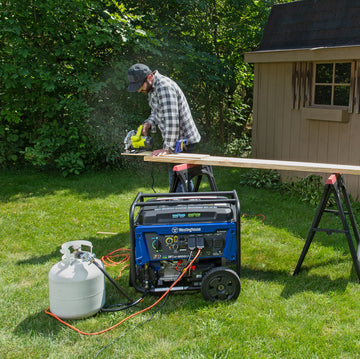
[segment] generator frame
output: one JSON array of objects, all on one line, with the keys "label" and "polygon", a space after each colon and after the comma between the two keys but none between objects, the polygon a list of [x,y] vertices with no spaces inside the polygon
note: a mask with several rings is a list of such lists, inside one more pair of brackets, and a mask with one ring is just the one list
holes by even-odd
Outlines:
[{"label": "generator frame", "polygon": [[[197,290],[201,289],[204,298],[212,301],[217,300],[218,295],[208,294],[206,288],[204,295],[203,283],[194,285],[183,285],[181,281],[170,289],[170,285],[159,286],[153,285],[146,285],[139,279],[139,271],[150,266],[168,262],[163,258],[156,260],[147,257],[142,263],[137,256],[137,252],[141,252],[136,246],[139,241],[135,236],[141,236],[137,233],[142,226],[149,232],[151,225],[144,226],[139,222],[142,212],[147,210],[151,212],[153,206],[157,207],[173,209],[177,206],[199,206],[230,207],[232,211],[232,220],[225,223],[207,221],[203,223],[199,220],[191,223],[183,222],[180,224],[175,220],[170,223],[166,223],[166,227],[173,226],[185,226],[189,225],[203,226],[211,231],[218,230],[224,232],[230,226],[235,229],[235,237],[236,249],[232,251],[231,259],[224,257],[228,238],[224,243],[224,252],[214,257],[209,256],[204,259],[200,256],[197,260],[199,276],[208,283],[220,281],[219,288],[227,285],[227,281],[232,283],[235,287],[235,293],[218,298],[225,300],[233,295],[237,297],[240,291],[241,250],[240,227],[240,205],[236,191],[207,192],[158,193],[150,194],[139,192],[131,205],[129,215],[131,248],[130,253],[130,272],[129,281],[130,285],[140,292],[160,293],[169,290],[174,291]],[[226,266],[228,263],[235,267],[234,271]],[[163,226],[154,224],[153,228],[158,228]],[[200,266],[203,260],[208,264]],[[141,241],[141,245],[147,246],[146,239],[144,245]],[[142,253],[148,249],[141,248]],[[234,246],[234,242],[227,245]],[[206,267],[210,262],[210,268]],[[169,262],[174,260],[169,258]]]}]

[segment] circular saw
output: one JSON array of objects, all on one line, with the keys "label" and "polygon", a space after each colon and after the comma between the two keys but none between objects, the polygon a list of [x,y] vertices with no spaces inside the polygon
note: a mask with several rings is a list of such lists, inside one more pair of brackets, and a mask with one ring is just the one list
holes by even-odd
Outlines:
[{"label": "circular saw", "polygon": [[124,140],[125,151],[128,152],[136,152],[147,151],[152,150],[153,146],[153,141],[152,137],[148,136],[143,136],[141,135],[143,127],[143,125],[142,125],[138,127],[137,131],[133,130],[129,131]]}]

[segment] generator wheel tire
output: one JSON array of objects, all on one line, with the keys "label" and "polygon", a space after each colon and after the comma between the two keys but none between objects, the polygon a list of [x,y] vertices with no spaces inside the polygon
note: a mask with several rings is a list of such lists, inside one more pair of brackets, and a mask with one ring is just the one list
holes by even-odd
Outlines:
[{"label": "generator wheel tire", "polygon": [[228,300],[236,299],[239,296],[241,288],[240,278],[236,272],[228,268],[224,267],[217,267],[208,271],[204,276],[202,280],[201,287],[201,292],[204,299],[209,301]]}]

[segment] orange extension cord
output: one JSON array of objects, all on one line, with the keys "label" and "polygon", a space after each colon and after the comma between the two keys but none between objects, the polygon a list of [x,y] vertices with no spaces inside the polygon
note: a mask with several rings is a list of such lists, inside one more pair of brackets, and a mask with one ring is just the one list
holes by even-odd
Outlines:
[{"label": "orange extension cord", "polygon": [[[104,256],[100,258],[100,259],[103,263],[105,267],[112,266],[114,267],[122,264],[128,263],[130,260],[130,249],[126,248],[122,248],[115,250]],[[115,278],[115,280],[119,279],[121,277],[123,270],[130,266],[127,264],[120,270],[118,277]],[[112,260],[112,258],[116,258],[118,257],[122,257],[124,258],[120,261],[116,261]],[[119,253],[117,252],[122,252],[121,251],[125,253]]]},{"label": "orange extension cord", "polygon": [[[53,317],[63,324],[67,326],[80,334],[89,336],[102,334],[111,330],[117,327],[126,321],[132,318],[153,308],[165,298],[171,290],[181,279],[184,275],[191,267],[200,254],[201,250],[200,248],[195,256],[192,260],[182,272],[180,276],[177,279],[161,297],[154,303],[148,307],[144,309],[130,315],[111,327],[105,329],[98,332],[90,332],[92,333],[82,331],[78,329],[70,324],[64,321],[54,314],[50,312],[49,308],[45,309],[45,313]],[[109,260],[112,264],[108,264],[113,266],[115,262],[109,259],[115,251],[106,256],[101,259],[104,260]]]}]

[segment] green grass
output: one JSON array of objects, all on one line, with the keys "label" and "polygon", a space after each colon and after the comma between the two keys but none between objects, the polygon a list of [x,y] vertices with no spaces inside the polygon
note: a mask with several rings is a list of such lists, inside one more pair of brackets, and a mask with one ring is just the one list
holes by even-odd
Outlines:
[{"label": "green grass", "polygon": [[[110,345],[98,354],[98,358],[360,358],[360,307],[359,303],[360,285],[352,267],[352,261],[344,234],[328,235],[321,233],[316,234],[299,275],[292,276],[316,210],[294,198],[270,190],[254,189],[238,185],[241,170],[213,168],[219,190],[237,190],[243,215],[241,232],[242,248],[241,294],[236,301],[215,303],[204,302],[200,293],[173,293],[158,313],[151,319],[153,311],[138,315],[112,331],[98,336],[83,336],[66,327],[44,313],[48,305],[48,273],[51,267],[62,258],[59,250],[62,243],[73,240],[91,240],[98,258],[120,247],[129,247],[129,233],[128,214],[130,205],[138,192],[152,193],[151,165],[142,163],[139,169],[115,172],[89,173],[80,177],[62,178],[56,174],[25,172],[0,173],[0,358],[93,358],[105,346]],[[127,316],[153,303],[157,298],[149,295],[139,306],[123,312],[98,314],[93,317],[70,322],[80,329],[89,332],[101,330],[117,323]],[[168,192],[166,166],[154,165],[154,189],[158,192]],[[128,270],[118,282],[133,298],[141,295],[128,286]],[[106,287],[108,301],[122,301],[108,281]],[[118,268],[108,268],[109,273],[114,277],[118,274]],[[338,225],[337,219],[329,218],[330,226]],[[105,235],[97,232],[117,233]],[[358,223],[359,214],[355,213]]]}]

